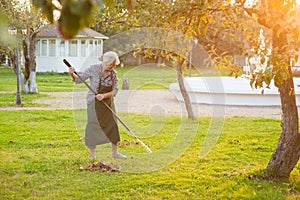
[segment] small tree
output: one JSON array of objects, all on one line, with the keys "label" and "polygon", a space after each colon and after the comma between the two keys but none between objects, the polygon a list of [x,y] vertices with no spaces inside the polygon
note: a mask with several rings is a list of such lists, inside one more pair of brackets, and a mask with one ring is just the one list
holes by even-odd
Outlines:
[{"label": "small tree", "polygon": [[288,177],[300,158],[300,140],[298,115],[295,94],[291,65],[292,61],[291,58],[298,58],[298,48],[300,44],[300,39],[299,35],[300,31],[299,12],[299,7],[294,0],[287,1],[283,0],[272,1],[270,0],[262,0],[253,5],[247,6],[244,1],[240,2],[244,10],[255,19],[261,25],[271,30],[272,34],[272,52],[269,58],[268,65],[269,67],[261,73],[253,74],[252,82],[260,87],[264,83],[269,86],[271,79],[274,79],[275,86],[278,86],[281,102],[282,118],[281,125],[282,129],[278,144],[267,166],[266,171],[269,176],[277,178]]},{"label": "small tree", "polygon": [[21,5],[19,1],[15,0],[10,1],[4,0],[1,5],[2,8],[7,16],[8,22],[9,24],[13,24],[20,30],[26,28],[27,32],[25,35],[20,33],[20,38],[22,38],[22,45],[23,53],[25,61],[24,66],[25,64],[25,72],[20,72],[20,81],[22,89],[24,93],[38,93],[38,88],[36,82],[36,59],[35,52],[36,40],[38,32],[38,28],[45,22],[42,17],[40,12],[32,8],[30,4],[25,4],[25,3]]}]

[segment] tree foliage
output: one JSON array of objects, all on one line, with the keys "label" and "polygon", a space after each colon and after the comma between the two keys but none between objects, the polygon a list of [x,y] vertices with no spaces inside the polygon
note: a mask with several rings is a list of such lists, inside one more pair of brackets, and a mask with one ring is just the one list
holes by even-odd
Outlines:
[{"label": "tree foliage", "polygon": [[[60,32],[65,39],[69,39],[73,38],[77,34],[79,30],[83,29],[83,28],[92,26],[94,18],[93,17],[93,12],[99,8],[105,7],[112,8],[120,2],[108,0],[101,1],[91,0],[80,0],[82,1],[74,0],[31,0],[36,7],[40,8],[43,13],[50,22],[53,23],[58,19],[58,25]],[[133,0],[126,0],[121,2],[127,9],[133,9]]]}]

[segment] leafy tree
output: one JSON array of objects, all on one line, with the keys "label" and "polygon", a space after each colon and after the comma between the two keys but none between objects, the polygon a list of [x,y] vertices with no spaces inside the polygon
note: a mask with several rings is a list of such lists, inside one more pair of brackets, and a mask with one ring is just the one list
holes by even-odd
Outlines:
[{"label": "leafy tree", "polygon": [[[254,49],[253,53],[261,56],[261,65],[266,64],[267,67],[253,72],[250,78],[250,84],[255,88],[263,88],[268,87],[273,79],[275,85],[279,90],[281,100],[282,116],[282,123],[281,121],[282,131],[278,144],[272,156],[266,169],[267,176],[277,178],[288,177],[300,158],[300,137],[298,125],[298,113],[295,98],[294,86],[291,69],[291,58],[297,57],[300,39],[299,36],[300,26],[297,14],[299,10],[294,0],[289,1],[281,0],[272,1],[270,0],[263,0],[257,1],[255,5],[246,4],[246,1],[238,1],[233,4],[214,1],[206,8],[213,9],[213,13],[204,15],[213,26],[218,25],[225,28],[228,27],[235,34],[238,32],[237,36],[243,35],[242,40],[247,42],[249,49],[245,48],[245,54],[248,53],[250,48]],[[270,53],[267,45],[263,46],[260,39],[257,29],[247,26],[239,20],[246,13],[252,17],[254,22],[258,23],[263,27],[271,32],[271,38],[268,38],[272,45],[272,50]],[[240,75],[239,66],[233,65],[232,60],[225,52],[221,55],[213,49],[209,52],[214,55],[214,59],[220,67],[224,67],[232,71],[236,76]],[[190,27],[191,24],[185,25],[181,26],[186,30],[190,29],[193,35],[195,29]],[[219,15],[220,11],[224,17],[211,19],[215,14]],[[197,20],[202,16],[195,14]],[[199,29],[208,27],[204,24]],[[197,4],[195,6],[203,7],[203,5]],[[182,11],[183,4],[178,11]],[[191,17],[186,19],[192,20],[195,18]]]},{"label": "leafy tree", "polygon": [[[124,43],[131,45],[135,47],[134,55],[142,54],[148,57],[152,57],[156,58],[163,57],[171,61],[176,61],[177,64],[178,80],[182,96],[184,98],[189,118],[194,118],[194,114],[191,105],[190,100],[183,82],[182,69],[185,60],[188,56],[191,49],[190,44],[190,38],[186,37],[183,33],[174,30],[164,17],[169,17],[165,14],[172,5],[172,1],[136,1],[133,9],[129,10],[124,7],[122,3],[118,3],[113,7],[105,7],[100,11],[96,18],[96,19],[100,19],[95,23],[104,30],[108,30],[112,28],[121,32],[126,31],[132,31],[131,34],[133,39],[125,40],[118,43],[122,45]],[[127,48],[132,50],[133,48]]]},{"label": "leafy tree", "polygon": [[[299,7],[294,0],[284,1],[286,0],[278,0],[274,1],[268,0],[262,0],[253,5],[247,5],[245,1],[238,2],[242,8],[260,24],[269,29],[272,33],[272,52],[268,57],[268,61],[262,60],[262,62],[267,62],[269,67],[266,69],[253,74],[251,83],[262,88],[264,82],[268,86],[273,78],[276,87],[278,87],[281,101],[282,118],[281,125],[282,129],[280,138],[277,146],[267,166],[266,171],[268,175],[277,178],[288,177],[300,158],[300,140],[298,116],[298,112],[297,108],[291,66],[292,58],[298,58],[300,42],[300,38]],[[262,55],[266,51],[260,51]]]},{"label": "leafy tree", "polygon": [[[251,47],[254,51],[253,52],[261,57],[261,64],[267,64],[266,69],[262,68],[252,73],[250,84],[255,88],[261,88],[268,87],[273,79],[275,86],[279,88],[282,112],[282,130],[280,139],[266,169],[268,176],[277,178],[288,177],[300,158],[300,137],[298,125],[298,113],[295,99],[295,95],[290,62],[292,57],[297,57],[300,39],[299,36],[300,26],[297,13],[300,12],[295,0],[286,1],[282,0],[271,1],[270,0],[255,1],[256,5],[246,4],[246,1],[238,1],[233,4],[222,1],[205,1],[205,5],[197,3],[188,6],[179,3],[177,10],[180,13],[189,13],[190,17],[183,17],[182,22],[193,22],[194,19],[197,25],[202,23],[196,21],[200,18],[206,18],[204,23],[197,28],[191,23],[177,23],[181,20],[176,20],[171,9],[171,18],[167,19],[177,28],[180,28],[188,34],[195,35],[199,35],[196,30],[202,30],[209,26],[213,28],[217,26],[225,28],[230,28],[230,30],[236,37],[243,36],[240,40],[248,42],[249,48],[243,47],[246,55]],[[271,38],[268,38],[272,45],[272,49],[271,54],[268,50],[268,45],[263,46],[260,39],[258,30],[238,20],[245,17],[245,13],[252,17],[253,21],[258,23],[263,27],[271,32]],[[214,56],[214,60],[222,67],[229,68],[236,76],[240,75],[239,66],[233,65],[230,58],[225,52],[219,56],[218,52],[211,49],[210,53]],[[207,37],[208,32],[202,32],[202,36]],[[184,14],[177,14],[179,19]],[[197,12],[204,8],[204,12]],[[213,17],[222,15],[225,17]],[[185,6],[187,7],[185,12]]]}]

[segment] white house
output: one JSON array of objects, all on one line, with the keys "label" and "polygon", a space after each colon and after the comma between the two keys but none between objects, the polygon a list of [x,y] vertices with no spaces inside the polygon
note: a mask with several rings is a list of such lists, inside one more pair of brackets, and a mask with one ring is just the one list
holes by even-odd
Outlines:
[{"label": "white house", "polygon": [[69,40],[65,40],[61,37],[59,32],[56,26],[51,25],[47,25],[40,28],[40,32],[37,39],[36,48],[36,64],[37,62],[36,71],[39,72],[47,72],[51,71],[56,72],[67,72],[68,70],[66,66],[63,62],[63,58],[67,60],[78,70],[84,65],[88,65],[92,63],[99,62],[98,58],[103,54],[103,40],[108,39],[108,37],[91,29],[86,28],[79,32],[77,36],[73,39]]}]

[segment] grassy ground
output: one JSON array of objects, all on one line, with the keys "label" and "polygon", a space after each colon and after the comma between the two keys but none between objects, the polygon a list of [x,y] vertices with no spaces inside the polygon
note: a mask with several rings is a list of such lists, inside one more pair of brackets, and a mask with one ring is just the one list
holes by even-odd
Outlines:
[{"label": "grassy ground", "polygon": [[[227,119],[221,135],[216,145],[204,159],[199,159],[199,152],[210,121],[207,117],[199,119],[201,123],[195,137],[186,152],[171,164],[153,172],[129,173],[130,172],[103,173],[77,170],[81,167],[86,168],[88,164],[88,152],[75,128],[73,118],[73,111],[53,110],[55,111],[0,111],[0,154],[1,158],[0,167],[1,184],[0,195],[2,199],[278,199],[295,198],[300,196],[300,165],[295,168],[289,180],[271,182],[263,178],[263,171],[277,142],[280,131],[280,121],[268,119],[238,118]],[[165,135],[155,139],[143,138],[143,142],[150,145],[154,152],[161,148],[161,143],[167,143],[173,140],[177,130],[170,127],[177,127],[182,119],[174,117],[168,117],[167,122],[162,128],[159,134]],[[136,115],[131,115],[132,119],[139,121],[140,125],[147,125],[148,116]],[[121,152],[139,151],[141,145],[136,146],[120,146]],[[134,140],[121,130],[122,140]],[[102,152],[98,152],[104,160],[108,159]],[[132,162],[132,158],[128,158],[124,164]],[[190,123],[197,125],[198,121]],[[166,128],[168,134],[163,134]]]}]

